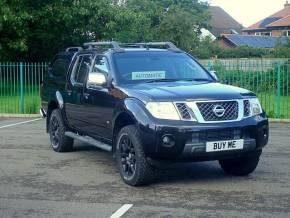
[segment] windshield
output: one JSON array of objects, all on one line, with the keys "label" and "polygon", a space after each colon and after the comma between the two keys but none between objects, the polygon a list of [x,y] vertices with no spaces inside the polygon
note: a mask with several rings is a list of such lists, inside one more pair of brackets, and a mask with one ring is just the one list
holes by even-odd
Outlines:
[{"label": "windshield", "polygon": [[117,72],[117,78],[118,82],[125,84],[129,83],[152,82],[157,82],[182,81],[182,80],[189,81],[213,81],[212,77],[195,61],[186,54],[182,53],[165,52],[161,52],[157,51],[151,52],[146,51],[142,52],[138,51],[139,52],[115,53],[114,56],[115,65]]}]

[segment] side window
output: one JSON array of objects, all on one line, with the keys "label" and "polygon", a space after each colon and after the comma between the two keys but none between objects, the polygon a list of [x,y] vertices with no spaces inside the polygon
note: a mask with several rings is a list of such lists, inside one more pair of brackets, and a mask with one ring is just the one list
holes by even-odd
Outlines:
[{"label": "side window", "polygon": [[85,82],[86,75],[87,75],[90,69],[92,62],[92,56],[90,55],[85,55],[83,56],[79,56],[77,61],[75,65],[72,77],[73,82],[77,83],[82,84]]},{"label": "side window", "polygon": [[102,56],[98,56],[95,60],[95,62],[93,68],[92,73],[101,73],[105,75],[106,76],[108,76],[109,70],[108,63],[106,58]]},{"label": "side window", "polygon": [[92,70],[89,75],[88,78],[88,80],[90,79],[89,78],[96,80],[94,84],[92,81],[91,81],[87,81],[91,84],[88,86],[94,86],[92,85],[100,86],[104,85],[105,82],[107,77],[108,77],[109,72],[109,68],[108,63],[106,57],[102,56],[97,56],[94,62]]},{"label": "side window", "polygon": [[52,76],[57,77],[65,77],[66,74],[68,70],[70,63],[70,59],[67,57],[62,56],[58,56],[55,60],[52,65],[52,72],[51,70]]}]

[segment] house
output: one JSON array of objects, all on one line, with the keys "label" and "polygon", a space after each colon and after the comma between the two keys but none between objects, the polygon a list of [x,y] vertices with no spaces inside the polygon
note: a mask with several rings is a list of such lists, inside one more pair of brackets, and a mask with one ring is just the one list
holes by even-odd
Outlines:
[{"label": "house", "polygon": [[284,36],[290,37],[290,5],[288,1],[287,1],[283,9],[268,17],[254,24],[249,27],[242,30],[243,34],[247,35],[264,36],[273,36],[277,37]]},{"label": "house", "polygon": [[240,46],[247,46],[255,48],[273,48],[280,44],[287,44],[289,39],[288,37],[279,37],[263,36],[249,35],[229,34],[224,34],[219,37],[218,36],[217,43],[223,48],[232,48]]},{"label": "house", "polygon": [[201,33],[202,37],[209,36],[214,40],[222,34],[241,34],[244,27],[230,15],[220,7],[216,6],[212,6],[208,9],[210,9],[211,18],[209,23],[209,27],[206,29],[201,29]]},{"label": "house", "polygon": [[211,15],[210,26],[209,31],[214,35],[217,37],[218,37],[222,34],[239,34],[242,32],[243,26],[230,15],[220,7],[216,6],[211,6],[210,9]]}]

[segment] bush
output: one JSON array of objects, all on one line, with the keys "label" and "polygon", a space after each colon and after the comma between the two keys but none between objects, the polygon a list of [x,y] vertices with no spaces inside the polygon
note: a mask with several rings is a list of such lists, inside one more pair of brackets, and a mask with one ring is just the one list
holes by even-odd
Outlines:
[{"label": "bush", "polygon": [[213,57],[222,58],[278,58],[290,58],[290,42],[286,45],[277,45],[277,47],[273,49],[261,48],[254,48],[246,46],[241,46],[234,48],[221,48],[218,44],[214,42],[209,38],[205,38],[204,40],[200,41],[200,43],[193,49],[190,52],[192,55],[200,59],[208,59]]}]

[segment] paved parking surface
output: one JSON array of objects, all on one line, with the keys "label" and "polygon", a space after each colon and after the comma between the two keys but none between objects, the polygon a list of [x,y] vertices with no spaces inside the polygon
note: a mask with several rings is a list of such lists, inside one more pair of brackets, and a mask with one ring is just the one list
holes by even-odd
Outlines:
[{"label": "paved parking surface", "polygon": [[[262,157],[260,164],[255,173],[248,177],[240,178],[225,175],[216,162],[181,164],[171,165],[159,172],[160,177],[156,179],[155,183],[147,187],[135,188],[126,186],[121,180],[112,158],[110,154],[76,142],[75,152],[62,154],[56,153],[50,149],[48,137],[44,129],[44,120],[0,129],[0,217],[109,217],[124,204],[133,204],[132,208],[123,217],[252,217],[290,217],[290,124],[271,124],[271,140]],[[0,127],[6,125],[18,122],[25,121],[25,119],[0,119]]]}]

